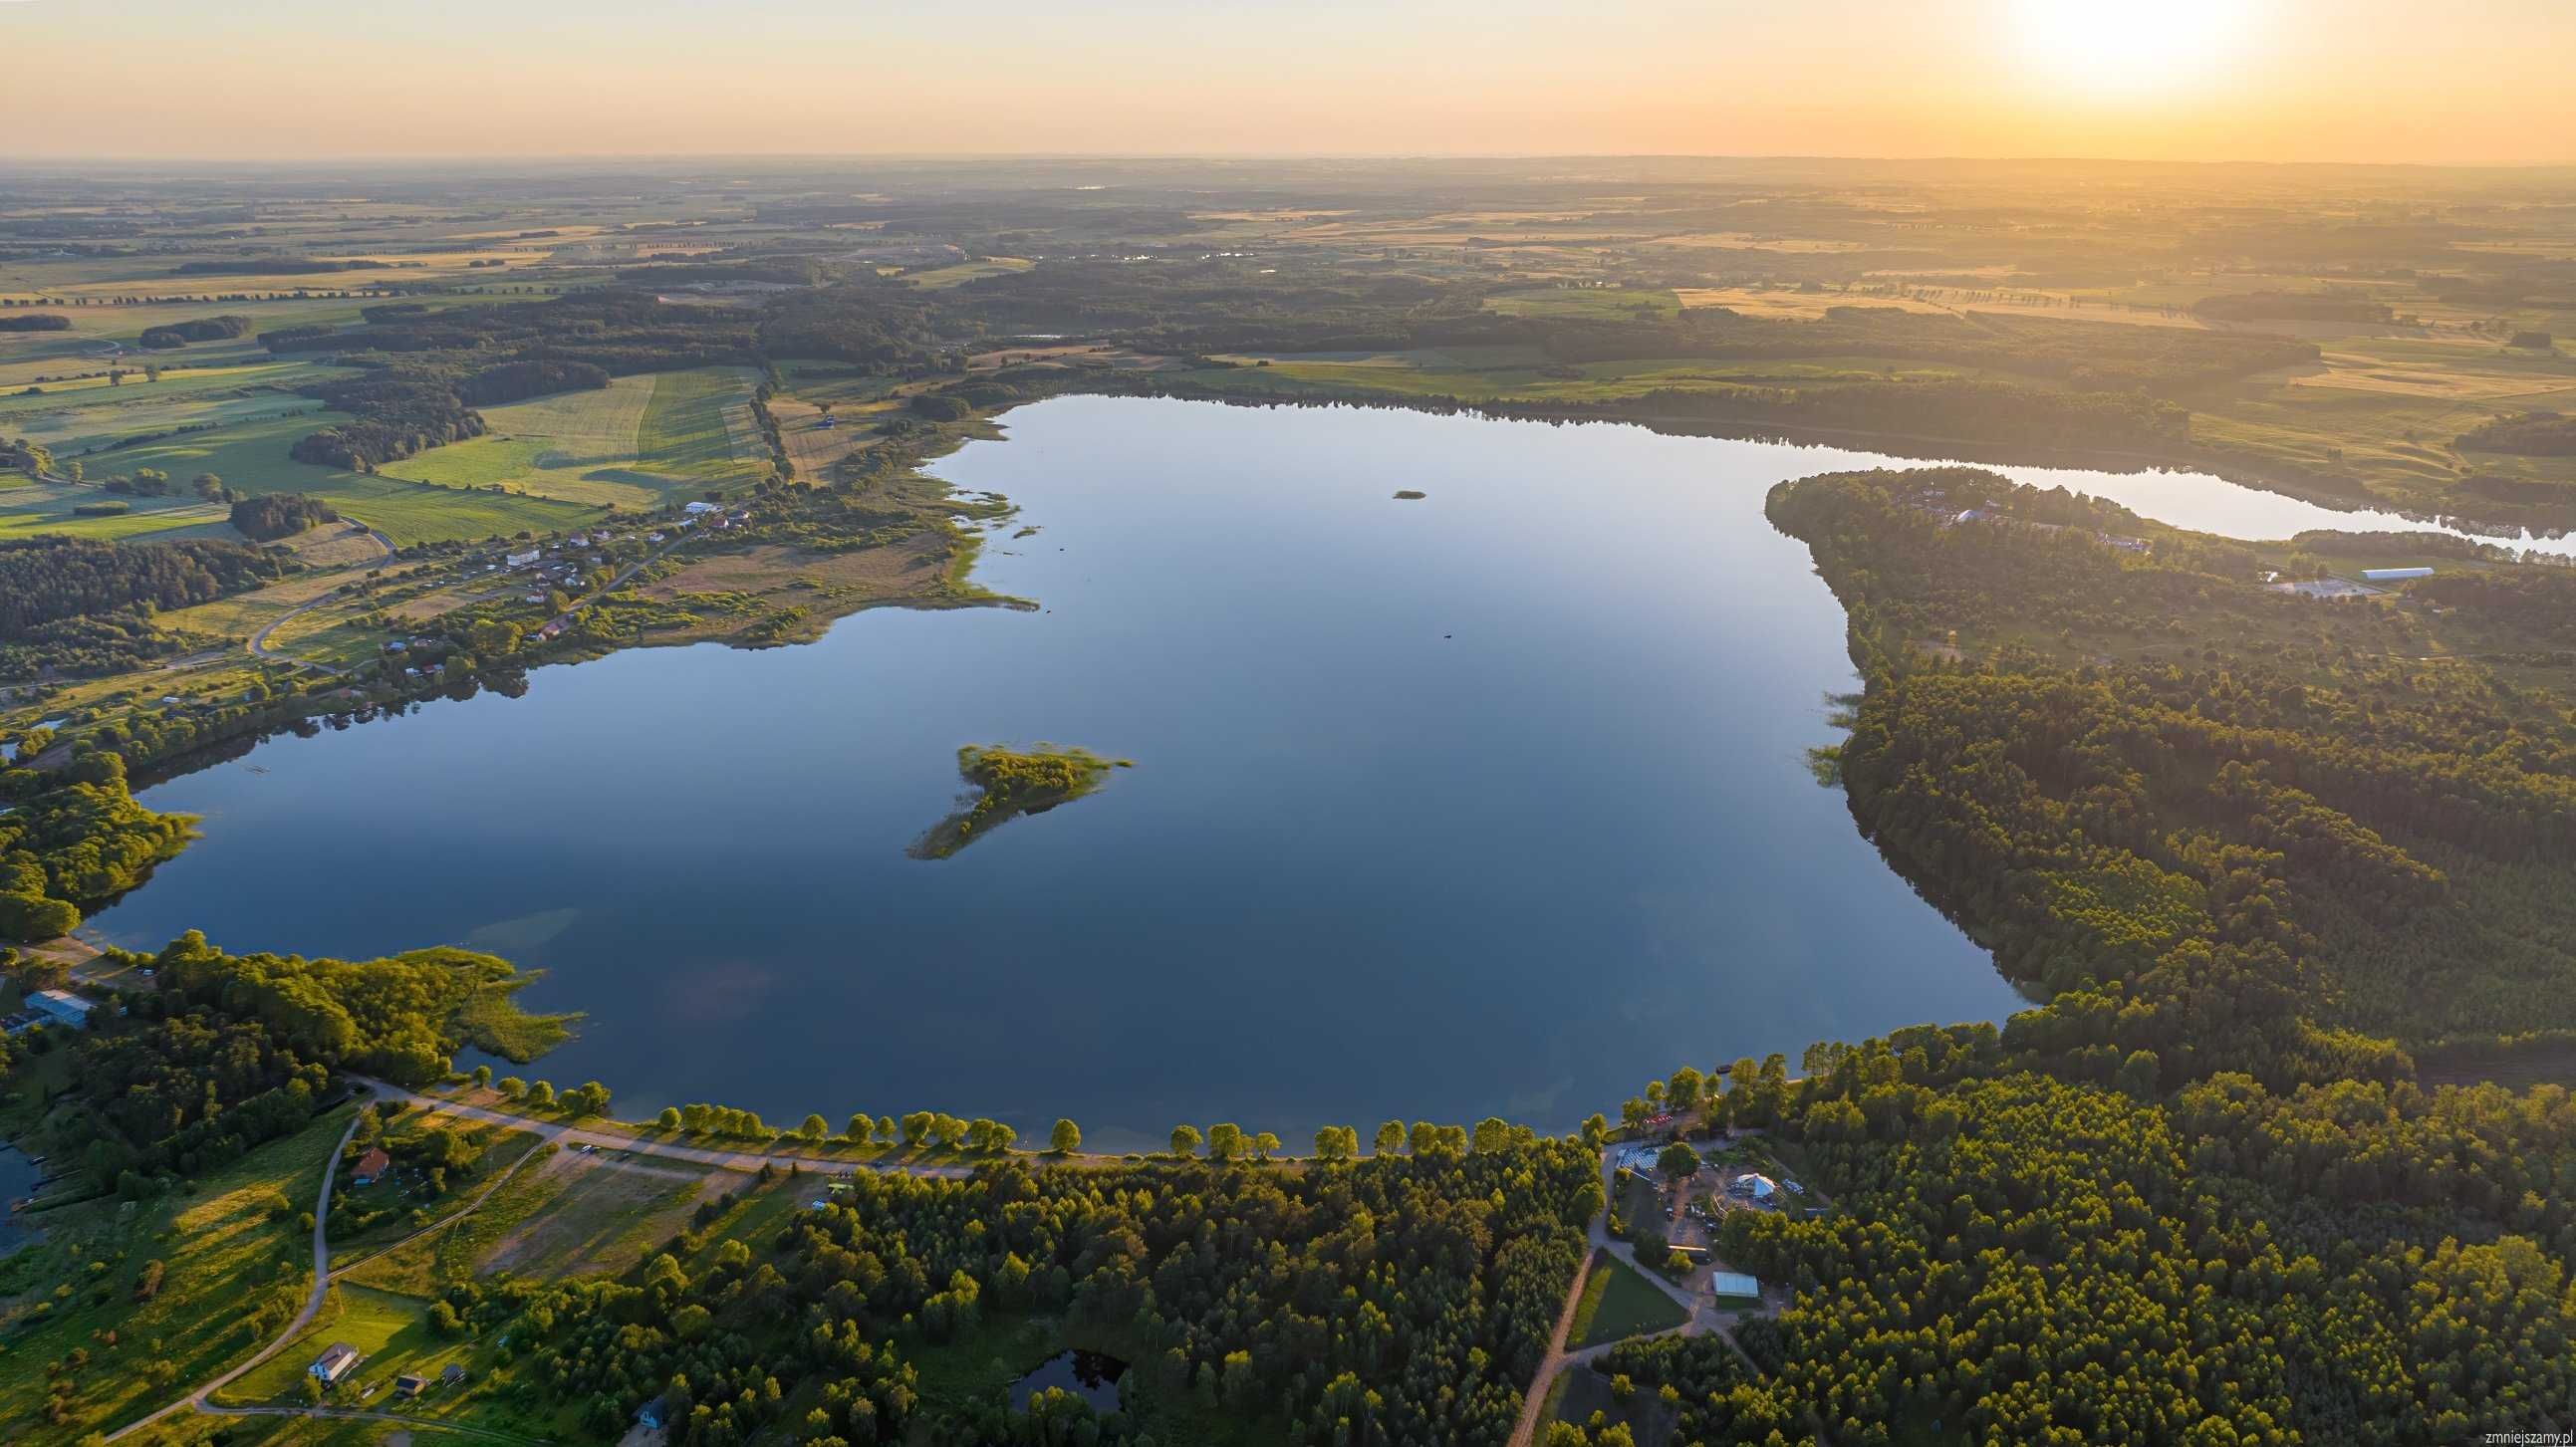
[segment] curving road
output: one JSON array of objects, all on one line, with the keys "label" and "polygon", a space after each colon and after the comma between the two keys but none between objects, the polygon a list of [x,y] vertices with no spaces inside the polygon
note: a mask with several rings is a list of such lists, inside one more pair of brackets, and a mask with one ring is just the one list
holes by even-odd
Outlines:
[{"label": "curving road", "polygon": [[312,1235],[313,1282],[301,1309],[280,1335],[256,1353],[185,1397],[104,1436],[110,1443],[186,1410],[205,1410],[207,1396],[236,1380],[284,1348],[311,1323],[321,1307],[330,1282],[326,1227],[339,1158],[355,1133],[367,1107],[362,1101],[344,1133],[327,1157],[314,1213],[315,1219]]}]

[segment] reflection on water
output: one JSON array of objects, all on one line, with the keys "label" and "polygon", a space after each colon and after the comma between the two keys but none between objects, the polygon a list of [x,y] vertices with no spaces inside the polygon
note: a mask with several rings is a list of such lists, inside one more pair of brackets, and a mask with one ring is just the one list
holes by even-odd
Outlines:
[{"label": "reflection on water", "polygon": [[1037,1394],[1053,1388],[1079,1397],[1097,1412],[1105,1414],[1119,1408],[1118,1380],[1126,1373],[1127,1363],[1105,1354],[1082,1351],[1066,1351],[1052,1358],[1012,1384],[1011,1401],[1013,1411],[1025,1411]]},{"label": "reflection on water", "polygon": [[[1010,1121],[1029,1140],[1070,1115],[1096,1149],[1158,1144],[1176,1122],[1234,1121],[1300,1143],[1318,1124],[1508,1116],[1563,1130],[1660,1074],[1928,1021],[1996,1020],[2020,1004],[1985,955],[1897,880],[1810,771],[1809,751],[1838,738],[1827,697],[1852,689],[1840,608],[1761,506],[1780,479],[1893,460],[1833,449],[1384,411],[1264,410],[1141,399],[1062,398],[1008,414],[1009,440],[971,443],[941,471],[1020,506],[978,577],[1042,611],[864,612],[809,646],[749,653],[712,646],[627,652],[389,721],[262,744],[253,769],[218,767],[149,789],[148,804],[205,814],[204,839],[96,923],[117,942],[152,947],[193,926],[230,948],[366,955],[436,943],[481,943],[547,972],[527,1003],[588,1012],[579,1036],[530,1073],[611,1085],[623,1114],[708,1099],[787,1119],[931,1108]],[[956,797],[959,746],[1050,740],[1136,761],[1079,804],[1011,822],[951,860],[913,861],[904,847]],[[2319,508],[2199,478],[2022,470],[2022,480],[2078,486],[2185,525],[2277,534],[2321,524]]]}]

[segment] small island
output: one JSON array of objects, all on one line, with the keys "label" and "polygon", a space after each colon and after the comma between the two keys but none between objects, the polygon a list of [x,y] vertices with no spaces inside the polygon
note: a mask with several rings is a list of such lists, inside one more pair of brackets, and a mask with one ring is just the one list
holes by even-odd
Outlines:
[{"label": "small island", "polygon": [[1400,489],[1393,494],[1395,500],[1423,500],[1428,496],[1424,491],[1413,489]]},{"label": "small island", "polygon": [[1132,767],[1132,760],[1106,760],[1084,749],[1040,743],[1027,752],[999,746],[965,746],[958,751],[959,774],[979,791],[961,800],[960,807],[914,842],[907,852],[916,859],[944,859],[1016,816],[1041,813],[1095,791],[1113,768]]}]

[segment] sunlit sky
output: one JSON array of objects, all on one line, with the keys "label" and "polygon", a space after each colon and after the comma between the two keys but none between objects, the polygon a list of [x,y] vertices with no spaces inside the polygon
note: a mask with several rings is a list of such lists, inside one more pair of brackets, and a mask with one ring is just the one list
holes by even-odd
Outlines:
[{"label": "sunlit sky", "polygon": [[2552,163],[2576,160],[2576,0],[1450,0],[994,0],[960,4],[779,0],[0,0],[0,161],[90,156],[263,158],[925,153],[2056,156],[2156,159]]}]

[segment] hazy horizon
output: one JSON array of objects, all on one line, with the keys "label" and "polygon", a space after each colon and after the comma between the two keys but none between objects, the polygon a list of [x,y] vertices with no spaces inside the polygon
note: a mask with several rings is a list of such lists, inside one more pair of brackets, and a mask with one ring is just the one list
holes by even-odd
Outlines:
[{"label": "hazy horizon", "polygon": [[970,26],[920,11],[870,15],[806,0],[716,16],[680,0],[560,0],[541,9],[486,0],[382,5],[359,26],[320,0],[270,0],[218,8],[156,0],[0,0],[0,41],[17,57],[10,162],[253,160],[335,162],[752,157],[1488,158],[1601,157],[2028,160],[2522,166],[2576,163],[2576,103],[2560,73],[2576,46],[2576,7],[2530,0],[2433,7],[2390,0],[1946,0],[1824,0],[1792,14],[1749,5],[1607,0],[1574,17],[1526,0],[1485,5],[1437,0],[1389,12],[1340,0],[1203,9],[1167,0],[1131,0],[1086,11],[997,0]]}]

